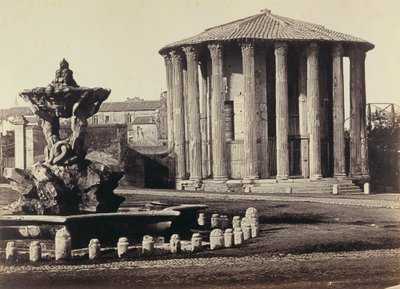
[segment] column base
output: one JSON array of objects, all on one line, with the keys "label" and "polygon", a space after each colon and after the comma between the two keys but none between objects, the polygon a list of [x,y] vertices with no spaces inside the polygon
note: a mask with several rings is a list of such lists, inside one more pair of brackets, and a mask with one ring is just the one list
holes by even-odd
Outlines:
[{"label": "column base", "polygon": [[312,181],[316,181],[322,179],[322,174],[315,174],[311,176],[310,177],[311,182]]},{"label": "column base", "polygon": [[228,179],[228,177],[222,176],[214,176],[212,179],[212,181],[220,183],[226,183],[226,182]]},{"label": "column base", "polygon": [[289,176],[287,175],[276,175],[276,180],[288,180]]},{"label": "column base", "polygon": [[242,180],[242,183],[245,184],[249,184],[254,182],[254,181],[259,179],[259,177],[257,176],[246,176],[248,177],[244,177]]},{"label": "column base", "polygon": [[334,174],[333,177],[339,180],[342,180],[347,178],[346,174],[342,173],[337,173],[339,174]]}]

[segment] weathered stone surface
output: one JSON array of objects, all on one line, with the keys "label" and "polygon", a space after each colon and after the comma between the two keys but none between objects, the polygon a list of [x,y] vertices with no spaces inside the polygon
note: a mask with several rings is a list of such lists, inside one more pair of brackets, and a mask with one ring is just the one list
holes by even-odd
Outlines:
[{"label": "weathered stone surface", "polygon": [[234,237],[233,230],[229,228],[225,230],[224,237],[224,246],[227,248],[229,248],[233,246],[234,242]]},{"label": "weathered stone surface", "polygon": [[91,239],[88,246],[88,250],[89,260],[93,260],[98,258],[100,256],[100,252],[101,246],[98,239]]},{"label": "weathered stone surface", "polygon": [[67,260],[71,259],[71,236],[68,230],[64,227],[63,227],[56,232],[55,241],[55,260]]},{"label": "weathered stone surface", "polygon": [[[47,142],[45,149],[45,162],[39,162],[27,169],[5,169],[4,176],[11,181],[13,187],[20,195],[20,199],[10,206],[10,212],[17,214],[59,215],[78,214],[84,212],[115,212],[125,198],[113,194],[113,190],[118,186],[118,182],[122,177],[123,173],[99,162],[87,160],[84,144],[88,126],[87,119],[97,113],[103,101],[108,98],[111,91],[107,89],[79,87],[73,78],[73,72],[64,58],[60,63],[60,67],[56,72],[56,78],[46,87],[39,87],[21,92],[20,96],[31,103],[33,111],[40,119],[43,132]],[[70,118],[72,134],[64,140],[60,134],[60,118]]]},{"label": "weathered stone surface", "polygon": [[29,259],[31,262],[35,262],[39,261],[42,257],[41,245],[40,244],[38,241],[32,241],[29,248]]},{"label": "weathered stone surface", "polygon": [[219,229],[215,229],[211,231],[210,236],[210,249],[212,250],[219,249],[224,247],[224,237],[223,232]]},{"label": "weathered stone surface", "polygon": [[6,246],[6,260],[15,260],[17,256],[17,248],[15,246],[15,242],[8,242]]},{"label": "weathered stone surface", "polygon": [[154,250],[154,241],[152,236],[146,235],[143,237],[142,246],[142,254],[152,254]]},{"label": "weathered stone surface", "polygon": [[234,229],[234,245],[241,245],[243,243],[244,239],[242,229],[239,227],[238,227]]},{"label": "weathered stone surface", "polygon": [[195,233],[192,235],[191,242],[191,251],[193,252],[197,252],[202,250],[202,239],[201,234],[197,233]]},{"label": "weathered stone surface", "polygon": [[125,237],[120,237],[117,244],[117,253],[120,258],[127,254],[128,250],[129,243],[127,238]]},{"label": "weathered stone surface", "polygon": [[180,238],[178,234],[173,234],[170,239],[170,249],[171,253],[176,254],[181,253],[181,243]]}]

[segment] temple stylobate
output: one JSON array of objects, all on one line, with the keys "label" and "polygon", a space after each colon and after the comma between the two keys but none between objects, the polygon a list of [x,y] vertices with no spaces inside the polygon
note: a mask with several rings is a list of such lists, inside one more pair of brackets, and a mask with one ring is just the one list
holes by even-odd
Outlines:
[{"label": "temple stylobate", "polygon": [[[318,180],[325,178],[341,180],[348,178],[358,181],[369,179],[365,108],[366,101],[365,88],[365,55],[374,45],[359,38],[327,29],[319,25],[275,15],[268,10],[262,10],[259,14],[205,30],[200,34],[165,46],[159,52],[165,58],[168,94],[168,145],[175,153],[175,177],[178,188],[204,188],[206,184],[251,184],[275,182],[286,182],[296,179]],[[344,109],[345,105],[344,90],[343,57],[349,57],[350,132],[349,153],[345,153]]]}]

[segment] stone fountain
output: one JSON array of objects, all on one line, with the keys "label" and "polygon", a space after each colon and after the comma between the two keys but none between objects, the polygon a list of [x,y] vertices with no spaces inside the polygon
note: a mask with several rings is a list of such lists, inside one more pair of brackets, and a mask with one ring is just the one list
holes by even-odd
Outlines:
[{"label": "stone fountain", "polygon": [[[63,59],[53,81],[46,87],[39,87],[22,91],[19,95],[30,103],[34,112],[39,118],[47,144],[44,149],[45,161],[39,162],[26,169],[6,168],[3,175],[10,180],[12,188],[19,193],[19,199],[9,206],[9,213],[0,216],[0,239],[53,239],[57,229],[64,228],[70,231],[74,247],[86,246],[90,238],[99,238],[104,243],[113,243],[119,236],[136,237],[144,233],[160,232],[189,226],[196,221],[197,211],[208,207],[204,205],[187,205],[169,206],[159,203],[119,209],[120,204],[124,201],[124,197],[113,194],[123,174],[102,163],[86,159],[85,137],[88,129],[88,118],[97,113],[101,105],[108,97],[111,91],[103,88],[90,88],[78,86],[73,77],[73,73],[67,61]],[[72,134],[66,138],[60,137],[60,119],[70,119]]]},{"label": "stone fountain", "polygon": [[[21,194],[18,201],[11,205],[11,211],[16,214],[57,215],[67,215],[85,212],[96,212],[101,213],[117,211],[124,198],[113,193],[123,175],[121,171],[114,171],[107,165],[97,162],[93,162],[86,159],[85,138],[88,128],[88,123],[87,119],[97,113],[101,105],[108,97],[111,91],[103,88],[88,88],[78,86],[73,77],[73,72],[64,58],[60,63],[60,67],[56,72],[55,79],[46,87],[39,87],[21,92],[20,96],[30,103],[33,111],[39,118],[47,144],[44,150],[45,162],[38,162],[31,167],[24,170],[16,168],[5,168],[4,176],[11,181],[12,188]],[[72,133],[66,140],[60,137],[60,119],[70,119]]]}]

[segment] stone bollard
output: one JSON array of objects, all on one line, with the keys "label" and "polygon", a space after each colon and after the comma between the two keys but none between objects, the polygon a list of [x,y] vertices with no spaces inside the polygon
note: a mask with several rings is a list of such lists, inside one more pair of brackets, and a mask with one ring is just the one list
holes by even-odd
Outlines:
[{"label": "stone bollard", "polygon": [[234,245],[240,245],[242,244],[244,240],[243,237],[243,233],[241,228],[240,227],[236,227],[238,228],[235,228],[233,233],[234,235]]},{"label": "stone bollard", "polygon": [[170,249],[171,253],[176,254],[182,253],[181,252],[181,243],[180,238],[178,234],[173,234],[170,239]]},{"label": "stone bollard", "polygon": [[100,250],[101,246],[98,239],[91,239],[88,246],[88,250],[89,260],[93,260],[98,258],[100,255]]},{"label": "stone bollard", "polygon": [[37,241],[33,241],[30,243],[29,252],[29,259],[31,262],[35,262],[39,261],[42,257],[41,246],[39,242]]},{"label": "stone bollard", "polygon": [[364,184],[364,194],[370,194],[370,185],[368,182]]},{"label": "stone bollard", "polygon": [[213,214],[211,218],[211,228],[218,228],[219,226],[220,221],[219,216],[219,214]]},{"label": "stone bollard", "polygon": [[129,243],[127,238],[125,237],[120,237],[117,244],[117,253],[119,258],[120,258],[127,254],[128,250]]},{"label": "stone bollard", "polygon": [[259,224],[257,223],[253,224],[251,224],[251,237],[253,238],[258,237],[259,231]]},{"label": "stone bollard", "polygon": [[215,229],[211,231],[210,236],[210,249],[213,250],[223,248],[224,242],[224,237],[223,232],[219,229]]},{"label": "stone bollard", "polygon": [[232,221],[232,225],[233,229],[238,228],[242,227],[241,226],[241,220],[239,216],[234,216]]},{"label": "stone bollard", "polygon": [[15,246],[15,242],[7,242],[6,249],[6,260],[7,260],[11,261],[16,259],[17,255],[17,248]]},{"label": "stone bollard", "polygon": [[205,214],[203,213],[199,213],[199,215],[197,221],[199,226],[205,226],[206,222]]},{"label": "stone bollard", "polygon": [[253,207],[249,207],[246,211],[245,214],[245,218],[249,221],[253,218],[255,217],[257,220],[258,222],[258,217],[259,217],[257,209]]},{"label": "stone bollard", "polygon": [[67,229],[64,226],[61,230],[60,228],[56,233],[55,238],[55,260],[70,260],[71,258],[71,238],[70,234]]},{"label": "stone bollard", "polygon": [[252,226],[258,226],[259,224],[259,222],[258,215],[253,213],[247,218],[248,223]]},{"label": "stone bollard", "polygon": [[220,218],[220,226],[222,230],[226,230],[224,229],[228,228],[228,217],[225,215],[221,215]]},{"label": "stone bollard", "polygon": [[243,239],[246,240],[251,238],[251,226],[249,222],[248,222],[246,218],[243,218],[241,224],[241,228],[243,232]]},{"label": "stone bollard", "polygon": [[339,188],[338,184],[333,184],[333,186],[332,191],[333,195],[338,195],[339,193]]},{"label": "stone bollard", "polygon": [[152,254],[154,251],[154,241],[152,236],[146,235],[143,237],[142,246],[142,254]]},{"label": "stone bollard", "polygon": [[197,252],[202,250],[202,239],[201,234],[197,233],[195,233],[192,235],[191,242],[191,251],[193,252]]},{"label": "stone bollard", "polygon": [[228,248],[233,247],[234,241],[233,230],[230,228],[229,228],[225,230],[224,237],[224,247]]}]

